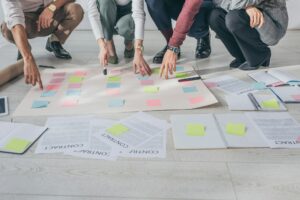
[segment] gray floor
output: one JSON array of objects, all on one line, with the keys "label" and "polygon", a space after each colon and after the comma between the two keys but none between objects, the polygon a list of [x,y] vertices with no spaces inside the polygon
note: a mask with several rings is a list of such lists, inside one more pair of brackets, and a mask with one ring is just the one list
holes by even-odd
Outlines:
[{"label": "gray floor", "polygon": [[[241,149],[177,151],[174,147],[171,134],[168,133],[167,158],[147,160],[139,159],[123,159],[113,162],[83,159],[60,155],[34,155],[35,144],[24,156],[0,154],[0,200],[87,200],[102,199],[106,200],[119,199],[125,200],[134,199],[186,199],[213,200],[295,200],[300,199],[300,150],[272,149]],[[32,40],[33,51],[39,64],[49,64],[57,67],[94,66],[98,63],[97,57],[98,51],[91,32],[75,32],[65,46],[73,54],[73,60],[68,62],[58,60],[44,50],[45,39]],[[290,31],[282,42],[273,49],[272,67],[300,64],[300,31]],[[228,64],[232,58],[228,55],[220,41],[213,39],[213,53],[211,58],[197,62],[203,74],[212,74],[216,72],[220,74],[240,74],[239,70],[228,70]],[[31,87],[24,84],[23,78],[19,77],[0,88],[0,96],[5,95],[9,97],[10,115]],[[179,113],[195,113],[228,112],[223,99],[217,94],[221,103],[210,107],[189,111],[176,111],[150,112],[155,116],[164,119],[169,119],[170,114]],[[157,32],[146,32],[145,54],[151,56],[163,46],[163,40]],[[16,51],[14,47],[10,45],[0,48],[0,67],[4,67],[6,64],[14,62]],[[195,40],[188,38],[183,47],[183,58],[192,61],[195,47]],[[17,122],[28,122],[36,124],[43,124],[47,118],[42,117],[36,118],[13,118]],[[289,106],[290,113],[300,121],[300,105]],[[122,39],[116,38],[117,48],[120,55],[123,51]],[[124,113],[119,115],[103,115],[108,118],[117,119],[129,115]],[[0,119],[4,121],[12,120],[12,115]]]}]

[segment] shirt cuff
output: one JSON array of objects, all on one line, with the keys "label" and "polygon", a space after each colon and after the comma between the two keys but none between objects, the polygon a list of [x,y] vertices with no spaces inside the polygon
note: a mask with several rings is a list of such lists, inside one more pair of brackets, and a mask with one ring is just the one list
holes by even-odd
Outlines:
[{"label": "shirt cuff", "polygon": [[12,19],[7,20],[7,23],[6,21],[8,29],[11,30],[14,26],[18,25],[22,25],[25,29],[26,25],[25,27],[25,19],[21,17],[17,17]]}]

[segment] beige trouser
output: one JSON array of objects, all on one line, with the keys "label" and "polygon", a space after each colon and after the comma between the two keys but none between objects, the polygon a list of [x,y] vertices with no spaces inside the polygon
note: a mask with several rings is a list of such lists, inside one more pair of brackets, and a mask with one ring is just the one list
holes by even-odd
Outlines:
[{"label": "beige trouser", "polygon": [[[65,42],[75,28],[76,28],[83,18],[84,12],[80,5],[73,3],[69,3],[64,6],[55,12],[53,19],[54,19],[49,28],[43,29],[42,26],[40,32],[38,29],[37,22],[41,13],[44,9],[41,9],[35,12],[28,12],[24,13],[25,17],[25,21],[26,27],[25,27],[28,39],[47,36],[52,34],[56,36],[62,44]],[[9,30],[6,23],[1,24],[1,31],[3,36],[10,42],[14,43],[14,39],[11,30]]]}]

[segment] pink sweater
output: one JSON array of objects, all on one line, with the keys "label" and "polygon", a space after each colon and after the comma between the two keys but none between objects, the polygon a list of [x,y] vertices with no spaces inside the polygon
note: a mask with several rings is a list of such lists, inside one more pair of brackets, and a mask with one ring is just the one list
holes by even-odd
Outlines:
[{"label": "pink sweater", "polygon": [[173,35],[170,40],[169,43],[170,46],[178,47],[181,46],[186,37],[186,36],[189,31],[195,20],[195,17],[198,13],[202,4],[203,0],[185,0],[185,2],[181,12],[177,20]]}]

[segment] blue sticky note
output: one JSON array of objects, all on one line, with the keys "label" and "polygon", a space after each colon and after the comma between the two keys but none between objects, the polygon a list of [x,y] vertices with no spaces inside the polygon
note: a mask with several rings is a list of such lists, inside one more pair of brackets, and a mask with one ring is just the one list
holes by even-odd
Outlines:
[{"label": "blue sticky note", "polygon": [[256,90],[263,90],[267,88],[265,84],[266,83],[261,82],[257,82],[257,83],[252,84],[252,88]]},{"label": "blue sticky note", "polygon": [[44,91],[41,95],[41,97],[50,97],[55,96],[56,92],[56,91],[51,90],[49,91]]},{"label": "blue sticky note", "polygon": [[149,76],[146,76],[138,75],[137,79],[138,77],[138,80],[148,80],[149,78]]},{"label": "blue sticky note", "polygon": [[197,87],[193,86],[186,86],[182,87],[184,93],[191,93],[198,92],[198,91]]},{"label": "blue sticky note", "polygon": [[182,66],[176,66],[176,70],[177,72],[184,71],[184,67]]},{"label": "blue sticky note", "polygon": [[121,84],[119,83],[114,82],[111,82],[107,83],[106,87],[109,88],[120,88]]},{"label": "blue sticky note", "polygon": [[81,90],[71,89],[69,90],[67,90],[66,93],[67,96],[80,96],[81,92]]},{"label": "blue sticky note", "polygon": [[44,108],[48,107],[49,102],[47,101],[34,101],[32,104],[32,108],[36,109],[37,108]]},{"label": "blue sticky note", "polygon": [[125,101],[124,99],[113,99],[109,101],[108,106],[111,107],[122,107],[124,105]]}]

